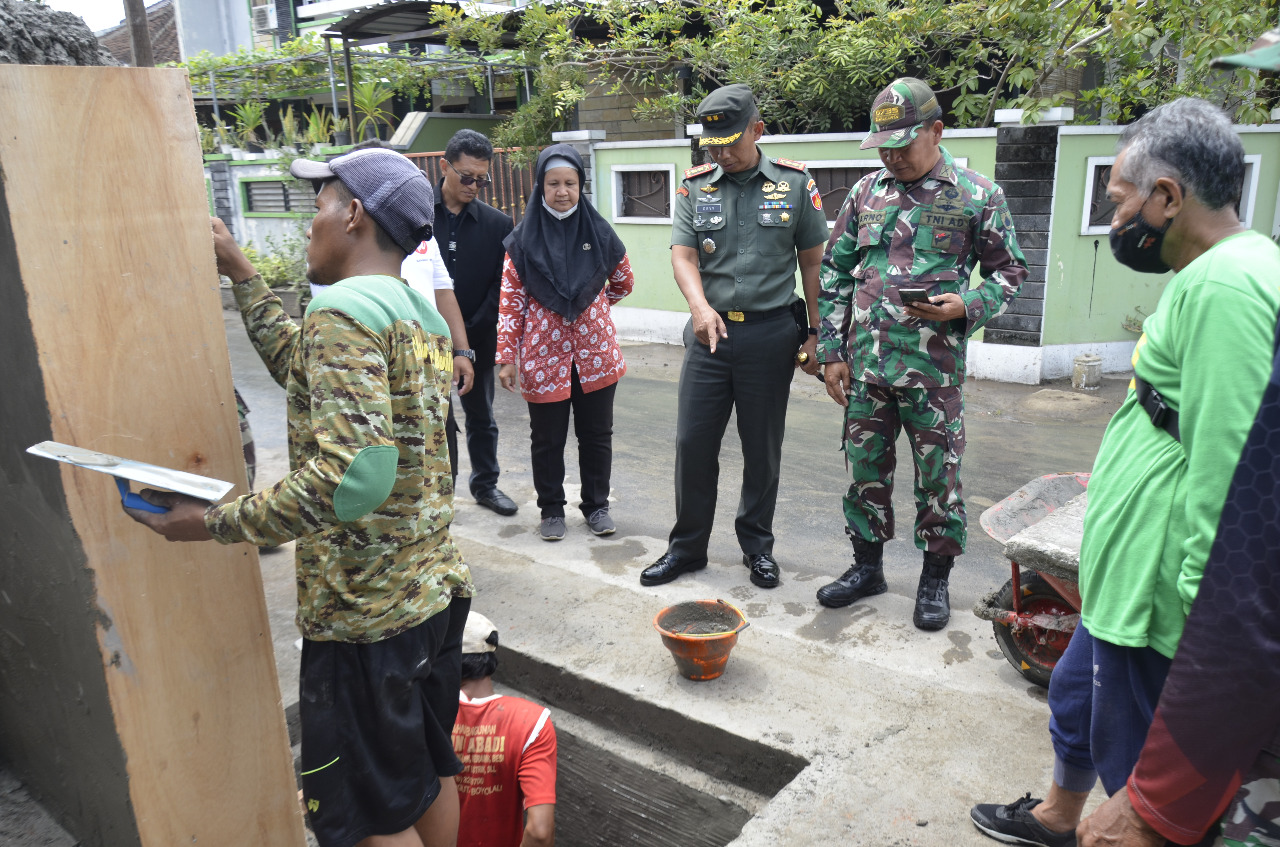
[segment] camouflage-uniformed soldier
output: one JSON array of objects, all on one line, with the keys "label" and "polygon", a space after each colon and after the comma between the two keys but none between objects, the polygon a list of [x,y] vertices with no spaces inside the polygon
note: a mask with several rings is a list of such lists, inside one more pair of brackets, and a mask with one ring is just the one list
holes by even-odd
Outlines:
[{"label": "camouflage-uniformed soldier", "polygon": [[[675,481],[677,515],[666,553],[640,575],[644,586],[670,582],[683,573],[705,567],[716,502],[720,447],[727,421],[735,408],[744,461],[744,479],[735,528],[752,583],[767,589],[780,584],[772,531],[789,388],[797,362],[809,373],[817,373],[816,349],[818,276],[827,227],[816,185],[802,163],[763,156],[757,145],[764,127],[749,87],[731,84],[708,95],[696,111],[705,131],[699,141],[716,163],[687,170],[677,192],[671,250],[674,277],[690,306],[691,319],[684,332],[685,354],[679,386]],[[805,293],[808,335],[798,355],[795,276],[798,261]]]},{"label": "camouflage-uniformed soldier", "polygon": [[456,833],[457,809],[452,778],[463,769],[450,740],[458,705],[461,637],[473,590],[469,574],[450,535],[453,488],[444,426],[454,361],[448,326],[427,300],[398,277],[404,257],[430,236],[434,205],[431,187],[420,170],[394,150],[364,148],[326,163],[295,161],[291,173],[317,184],[317,213],[308,232],[308,278],[323,290],[312,299],[299,329],[216,218],[212,227],[219,271],[230,278],[247,331],[269,371],[285,389],[291,473],[271,487],[218,506],[174,494],[143,493],[171,511],[155,515],[131,510],[131,516],[172,540],[207,540],[273,545],[297,538],[298,625],[304,636],[300,690],[303,787],[312,828],[320,844],[353,844],[371,832],[406,835],[416,827]]},{"label": "camouflage-uniformed soldier", "polygon": [[[836,608],[888,590],[882,572],[883,543],[894,536],[892,494],[896,434],[905,427],[911,442],[916,473],[915,541],[925,555],[913,618],[916,627],[936,631],[949,621],[948,577],[955,557],[965,551],[966,519],[959,474],[965,444],[962,391],[967,337],[1005,309],[1017,295],[1028,272],[1001,189],[987,178],[959,166],[941,144],[943,114],[931,89],[921,79],[897,79],[876,97],[872,110],[872,131],[861,147],[878,149],[884,168],[863,178],[852,190],[838,218],[823,260],[819,354],[829,395],[846,408],[845,450],[853,481],[843,501],[848,533],[855,551],[855,563],[840,578],[817,591],[819,603]],[[982,282],[972,290],[967,283],[976,264],[980,267]]]}]

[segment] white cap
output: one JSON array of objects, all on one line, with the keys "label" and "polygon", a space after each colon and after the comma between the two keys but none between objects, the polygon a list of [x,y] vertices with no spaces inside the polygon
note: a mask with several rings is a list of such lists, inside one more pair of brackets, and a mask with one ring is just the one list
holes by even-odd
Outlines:
[{"label": "white cap", "polygon": [[497,628],[486,616],[472,610],[468,616],[464,631],[462,643],[462,654],[482,654],[496,651],[498,638]]}]

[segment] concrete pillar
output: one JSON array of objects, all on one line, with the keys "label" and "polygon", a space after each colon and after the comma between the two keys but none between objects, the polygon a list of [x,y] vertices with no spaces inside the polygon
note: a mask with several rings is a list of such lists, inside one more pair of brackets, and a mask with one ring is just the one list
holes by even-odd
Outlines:
[{"label": "concrete pillar", "polygon": [[206,166],[210,176],[214,210],[215,215],[224,221],[232,235],[236,235],[235,220],[237,205],[232,195],[232,183],[228,161],[207,161]]},{"label": "concrete pillar", "polygon": [[606,134],[605,130],[577,130],[551,133],[553,142],[570,144],[579,153],[583,160],[586,173],[582,193],[583,197],[595,205],[595,185],[594,176],[595,168],[594,145],[605,140]]},{"label": "concrete pillar", "polygon": [[987,343],[1041,347],[1050,225],[1058,142],[1058,126],[1071,117],[1071,109],[1056,108],[1046,111],[1039,125],[1025,126],[1021,124],[1022,110],[996,110],[997,143],[994,179],[1005,192],[1020,246],[1027,260],[1029,273],[1021,294],[1004,314],[987,323],[983,338]]}]

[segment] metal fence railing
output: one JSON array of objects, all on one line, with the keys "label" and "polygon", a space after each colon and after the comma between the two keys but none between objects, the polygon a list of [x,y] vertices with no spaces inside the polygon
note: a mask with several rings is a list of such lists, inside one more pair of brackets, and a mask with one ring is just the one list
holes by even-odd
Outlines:
[{"label": "metal fence railing", "polygon": [[[488,177],[492,180],[490,185],[479,193],[480,199],[511,216],[516,224],[520,223],[529,198],[532,194],[533,174],[531,169],[517,166],[512,160],[513,149],[496,149]],[[441,162],[444,155],[442,151],[435,152],[406,154],[408,158],[426,173],[433,186],[437,187],[442,176]]]}]

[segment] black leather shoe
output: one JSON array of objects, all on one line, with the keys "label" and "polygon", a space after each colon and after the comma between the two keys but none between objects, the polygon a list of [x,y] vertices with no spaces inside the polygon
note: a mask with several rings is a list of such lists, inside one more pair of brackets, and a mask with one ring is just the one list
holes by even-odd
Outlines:
[{"label": "black leather shoe", "polygon": [[707,562],[705,558],[688,561],[682,561],[672,553],[665,553],[653,564],[643,570],[640,576],[640,583],[645,586],[659,585],[671,582],[683,574],[706,568]]},{"label": "black leather shoe", "polygon": [[475,495],[476,502],[502,516],[510,516],[516,514],[518,510],[517,503],[496,487],[486,492]]},{"label": "black leather shoe", "polygon": [[883,576],[882,565],[878,562],[874,564],[856,564],[850,568],[837,580],[818,589],[817,598],[821,605],[832,608],[844,607],[862,598],[886,593],[888,588]]},{"label": "black leather shoe", "polygon": [[750,581],[761,588],[773,588],[778,586],[780,582],[780,569],[770,553],[758,553],[743,556],[743,563],[751,570]]}]

